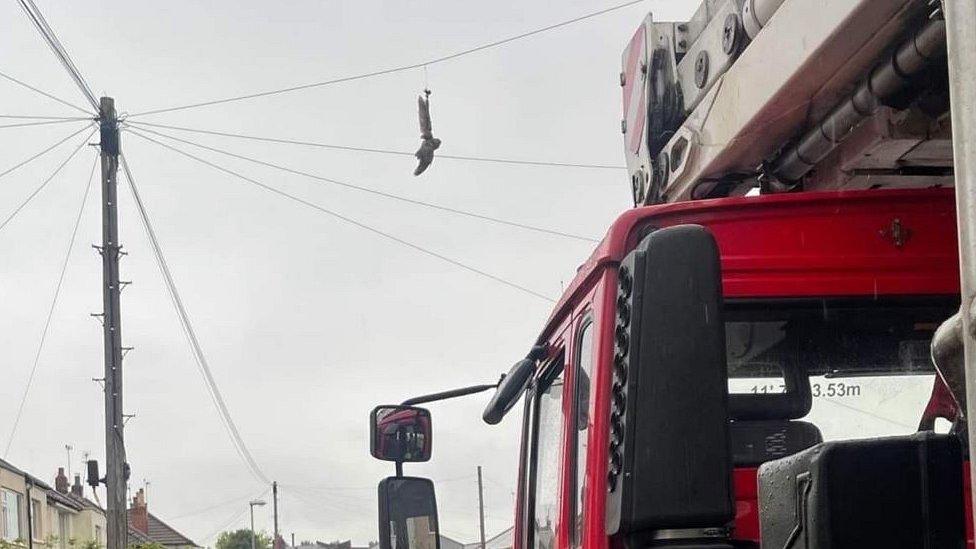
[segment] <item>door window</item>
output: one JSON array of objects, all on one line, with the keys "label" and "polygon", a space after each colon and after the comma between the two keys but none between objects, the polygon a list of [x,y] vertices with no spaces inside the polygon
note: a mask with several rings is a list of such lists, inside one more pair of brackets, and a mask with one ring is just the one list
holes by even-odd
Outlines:
[{"label": "door window", "polygon": [[588,432],[590,421],[589,406],[592,393],[593,345],[593,322],[585,320],[579,335],[576,353],[575,408],[575,426],[574,433],[576,446],[575,479],[575,491],[576,495],[573,502],[573,523],[572,528],[573,544],[576,548],[582,546],[582,531],[584,523],[584,506],[585,496],[589,488],[585,482],[587,464]]},{"label": "door window", "polygon": [[562,406],[564,384],[562,361],[561,356],[555,368],[539,384],[540,389],[536,392],[535,413],[535,438],[534,512],[529,514],[532,519],[532,547],[536,549],[552,549],[555,545],[555,534],[558,521],[560,473],[563,417]]}]

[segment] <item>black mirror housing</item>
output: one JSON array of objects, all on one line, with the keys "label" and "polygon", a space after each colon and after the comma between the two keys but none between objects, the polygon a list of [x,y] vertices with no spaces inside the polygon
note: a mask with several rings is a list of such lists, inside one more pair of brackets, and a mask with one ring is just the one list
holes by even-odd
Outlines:
[{"label": "black mirror housing", "polygon": [[636,544],[659,529],[722,529],[734,516],[731,482],[732,463],[729,436],[729,415],[721,272],[717,243],[706,229],[693,224],[654,230],[619,265],[611,401],[611,428],[607,483],[607,534],[623,534]]},{"label": "black mirror housing", "polygon": [[379,549],[440,549],[440,538],[435,494],[433,482],[425,478],[397,476],[384,478],[379,484],[378,492]]},{"label": "black mirror housing", "polygon": [[370,453],[376,459],[401,463],[410,462],[424,462],[430,459],[432,451],[432,429],[430,412],[425,408],[397,405],[383,405],[375,407],[370,415]]},{"label": "black mirror housing", "polygon": [[536,370],[536,359],[534,355],[539,353],[534,348],[529,357],[516,362],[500,382],[494,394],[483,412],[483,420],[490,425],[498,424],[520,398],[528,386]]}]

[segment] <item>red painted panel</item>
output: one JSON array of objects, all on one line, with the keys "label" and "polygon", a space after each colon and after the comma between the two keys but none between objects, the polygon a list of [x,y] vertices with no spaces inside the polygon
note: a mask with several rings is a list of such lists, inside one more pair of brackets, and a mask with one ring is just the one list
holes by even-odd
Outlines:
[{"label": "red painted panel", "polygon": [[[915,189],[769,195],[764,197],[721,199],[652,206],[630,210],[621,215],[583,266],[558,303],[538,341],[554,341],[576,314],[591,306],[597,320],[596,359],[593,383],[598,389],[594,394],[586,486],[601,486],[606,472],[606,446],[608,442],[609,391],[612,352],[613,306],[603,307],[602,303],[613,304],[616,282],[615,266],[635,245],[646,229],[693,222],[708,227],[716,237],[722,257],[724,291],[727,297],[770,297],[957,294],[959,285],[954,197],[951,189]],[[756,469],[737,469],[734,474],[736,505],[736,539],[759,541]],[[605,495],[601,489],[586,493],[584,541],[585,549],[606,549],[617,544],[603,533]],[[967,520],[968,545],[973,548],[972,519]],[[567,548],[567,531],[556,540],[560,549]],[[969,507],[970,476],[966,470],[967,511]],[[569,471],[563,469],[563,487],[570,485]]]},{"label": "red painted panel", "polygon": [[[542,337],[578,303],[603,268],[617,264],[636,244],[645,229],[687,223],[703,224],[715,234],[722,256],[724,290],[729,297],[948,294],[958,293],[958,267],[953,189],[912,189],[780,194],[757,197],[708,200],[643,207],[629,210],[618,218],[562,296]],[[903,245],[897,246],[891,230],[898,219],[904,236]]]}]

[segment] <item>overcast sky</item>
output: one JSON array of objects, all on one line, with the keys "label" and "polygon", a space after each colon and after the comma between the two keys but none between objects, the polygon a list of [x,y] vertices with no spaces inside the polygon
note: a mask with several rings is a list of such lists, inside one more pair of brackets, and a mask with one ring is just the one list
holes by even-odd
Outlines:
[{"label": "overcast sky", "polygon": [[[123,146],[214,375],[245,441],[266,475],[281,482],[281,530],[300,539],[376,539],[375,485],[393,466],[368,457],[367,416],[371,407],[427,392],[494,380],[527,351],[550,312],[551,304],[309,209],[129,135]],[[126,2],[37,1],[94,90],[115,97],[120,111],[132,113],[323,80],[430,59],[612,6],[596,0],[460,2],[444,1],[210,1]],[[662,0],[647,2],[507,45],[429,67],[433,126],[446,154],[621,165],[619,54],[649,9],[662,19],[686,19],[698,2]],[[133,490],[150,481],[149,510],[204,545],[220,527],[244,527],[247,500],[264,491],[235,453],[186,344],[127,191],[120,188],[123,278],[134,282],[123,294],[124,344],[136,347],[125,363],[126,434]],[[624,171],[473,163],[439,159],[423,177],[413,178],[414,158],[261,143],[181,133],[185,138],[343,181],[469,211],[598,238],[631,200]],[[91,378],[102,376],[102,331],[88,313],[101,311],[100,260],[89,245],[101,239],[96,181],[69,262],[64,285],[9,460],[48,481],[67,460],[64,444],[74,445],[71,470],[80,471],[83,451],[104,460],[102,393]],[[556,298],[594,244],[507,227],[410,205],[198,151],[193,151],[251,177],[542,294]],[[143,121],[362,147],[415,151],[419,140],[415,97],[425,84],[424,70],[416,70],[272,97],[138,118]],[[0,443],[5,445],[25,385],[95,152],[87,147],[0,234]],[[437,482],[442,532],[467,543],[478,536],[475,466],[484,465],[488,535],[511,525],[520,415],[517,410],[497,428],[480,422],[487,394],[433,405],[435,450],[431,463],[405,468]],[[0,4],[0,70],[77,104],[85,102],[14,1]],[[80,136],[0,181],[0,216],[6,217],[80,142]],[[79,123],[0,130],[0,172],[81,127]],[[72,109],[1,80],[2,115],[74,116]],[[271,529],[267,507],[257,514],[258,528]]]}]

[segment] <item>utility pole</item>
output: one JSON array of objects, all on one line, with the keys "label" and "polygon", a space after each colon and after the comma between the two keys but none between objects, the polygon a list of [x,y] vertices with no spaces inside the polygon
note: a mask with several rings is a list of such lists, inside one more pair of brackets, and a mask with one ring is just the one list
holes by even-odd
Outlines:
[{"label": "utility pole", "polygon": [[295,532],[291,533],[291,545],[293,549],[295,546]]},{"label": "utility pole", "polygon": [[482,471],[480,464],[477,468],[478,488],[479,511],[480,525],[480,549],[485,549],[485,528],[483,492]]},{"label": "utility pole", "polygon": [[279,549],[277,545],[279,536],[278,513],[278,486],[276,480],[273,483],[273,511],[274,533],[274,537],[272,545],[272,549]]},{"label": "utility pole", "polygon": [[119,264],[121,250],[118,234],[117,177],[120,146],[118,120],[113,97],[101,97],[99,110],[102,199],[102,245],[98,249],[102,258],[103,272],[103,329],[105,368],[104,375],[106,463],[105,483],[106,487],[106,549],[127,549],[126,482],[128,477],[123,434],[123,398]]}]

